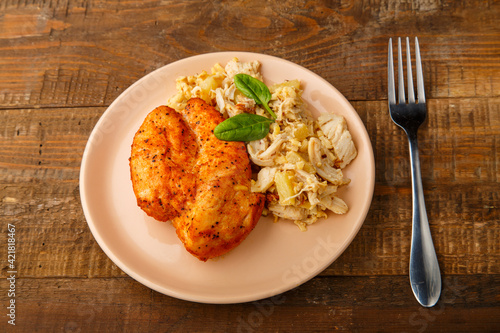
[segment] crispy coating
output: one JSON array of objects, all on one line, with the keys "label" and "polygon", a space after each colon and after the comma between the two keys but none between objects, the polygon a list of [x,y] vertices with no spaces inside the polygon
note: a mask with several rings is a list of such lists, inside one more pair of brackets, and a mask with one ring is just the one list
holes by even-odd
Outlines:
[{"label": "crispy coating", "polygon": [[179,216],[189,198],[194,198],[196,181],[192,171],[196,160],[198,149],[194,133],[188,128],[181,115],[171,108],[164,106],[160,106],[148,114],[134,138],[131,151],[130,165],[131,171],[131,178],[138,205],[149,215],[160,221],[167,221]]},{"label": "crispy coating", "polygon": [[132,181],[138,204],[147,214],[161,221],[171,220],[180,239],[188,251],[202,261],[222,255],[239,245],[255,226],[261,215],[264,205],[264,195],[250,191],[251,168],[246,148],[242,142],[228,142],[217,139],[212,131],[223,119],[220,113],[201,99],[191,99],[181,114],[167,107],[159,107],[149,114],[134,138],[130,163]]}]

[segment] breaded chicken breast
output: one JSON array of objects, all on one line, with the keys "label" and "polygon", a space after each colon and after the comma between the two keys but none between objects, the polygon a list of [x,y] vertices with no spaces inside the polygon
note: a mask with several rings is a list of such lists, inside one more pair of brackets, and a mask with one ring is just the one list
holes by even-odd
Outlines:
[{"label": "breaded chicken breast", "polygon": [[187,200],[194,199],[196,186],[196,178],[193,171],[199,149],[194,133],[189,129],[182,116],[173,109],[165,106],[160,106],[148,114],[134,138],[131,151],[130,165],[131,171],[131,178],[138,205],[150,216],[160,221],[168,221],[180,215],[185,205]]},{"label": "breaded chicken breast", "polygon": [[191,99],[181,113],[164,106],[157,108],[149,114],[134,137],[130,161],[131,177],[138,205],[149,215],[160,221],[172,221],[178,236],[188,251],[202,261],[219,256],[226,253],[241,243],[255,226],[261,215],[264,205],[264,196],[259,193],[254,193],[250,190],[251,167],[244,143],[221,141],[214,136],[213,129],[224,119],[218,111],[200,99]]}]

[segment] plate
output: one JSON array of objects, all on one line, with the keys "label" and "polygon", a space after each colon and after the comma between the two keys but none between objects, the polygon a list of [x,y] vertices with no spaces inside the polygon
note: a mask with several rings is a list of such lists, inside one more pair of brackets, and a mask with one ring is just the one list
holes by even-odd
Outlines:
[{"label": "plate", "polygon": [[[332,263],[348,247],[365,220],[373,196],[375,172],[372,147],[364,125],[356,112],[346,99],[328,82],[312,72],[294,63],[268,55],[242,52],[219,52],[190,57],[170,64],[158,69],[139,80],[122,93],[107,109],[97,123],[90,136],[84,152],[80,174],[80,191],[82,205],[89,228],[101,248],[116,265],[135,280],[156,291],[180,299],[205,303],[236,303],[253,301],[277,295],[300,285],[317,275]],[[273,222],[272,217],[261,218],[256,227],[238,247],[222,257],[203,263],[186,251],[178,238],[171,223],[158,222],[148,216],[137,206],[131,183],[128,162],[133,137],[148,113],[158,106],[166,103],[167,99],[175,93],[175,79],[179,76],[194,75],[204,70],[209,71],[215,63],[224,64],[235,57],[244,62],[258,60],[262,65],[261,70],[267,86],[291,79],[300,79],[303,86],[303,97],[315,116],[329,111],[345,116],[359,155],[345,170],[344,174],[351,179],[351,183],[342,189],[341,196],[349,206],[349,212],[344,215],[330,214],[327,218],[309,227],[307,232],[302,232],[290,221]]]}]

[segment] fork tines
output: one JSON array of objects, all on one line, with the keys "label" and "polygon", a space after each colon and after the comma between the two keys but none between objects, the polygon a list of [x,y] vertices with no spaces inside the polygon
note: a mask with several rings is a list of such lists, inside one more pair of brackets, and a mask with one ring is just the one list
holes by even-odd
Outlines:
[{"label": "fork tines", "polygon": [[[417,85],[418,103],[425,103],[425,96],[420,51],[417,37],[415,37],[415,57],[416,61]],[[394,77],[393,55],[392,42],[392,38],[389,39],[388,58],[388,96],[389,104],[396,104],[396,99]],[[403,68],[402,52],[401,45],[401,38],[398,38],[398,103],[401,104],[406,103]],[[408,99],[408,103],[415,103],[412,72],[410,46],[409,38],[406,36],[406,49],[407,71]]]}]

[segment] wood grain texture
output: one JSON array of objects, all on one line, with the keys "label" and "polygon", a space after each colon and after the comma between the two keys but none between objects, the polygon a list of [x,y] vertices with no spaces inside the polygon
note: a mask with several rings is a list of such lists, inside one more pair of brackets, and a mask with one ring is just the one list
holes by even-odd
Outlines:
[{"label": "wood grain texture", "polygon": [[[498,276],[479,275],[473,280],[465,276],[445,277],[441,301],[435,308],[425,309],[416,304],[406,277],[397,276],[387,277],[356,277],[350,278],[328,277],[315,279],[293,290],[275,297],[255,302],[232,305],[208,305],[177,300],[150,290],[129,278],[107,279],[19,279],[19,289],[22,293],[18,300],[21,314],[19,320],[21,330],[36,327],[40,331],[86,332],[90,331],[109,332],[122,331],[139,332],[246,332],[305,331],[326,332],[338,331],[399,332],[447,331],[493,332],[500,323],[498,316],[499,305],[484,308],[483,304],[495,304],[498,296],[493,286],[500,282]],[[476,319],[471,322],[463,319],[471,315]],[[51,301],[47,300],[44,295],[51,295]]]},{"label": "wood grain texture", "polygon": [[[85,0],[33,1],[7,0],[0,3],[0,244],[7,244],[7,223],[16,224],[17,328],[0,321],[0,330],[34,332],[277,332],[333,331],[362,332],[498,332],[500,303],[500,159],[499,155],[500,123],[500,2],[489,0],[445,0],[233,1],[119,1]],[[209,305],[181,301],[158,293],[129,278],[103,253],[86,224],[79,197],[79,174],[82,155],[90,133],[107,106],[137,79],[164,65],[189,56],[217,51],[252,51],[276,56],[295,62],[321,75],[349,99],[365,124],[373,146],[376,163],[375,193],[366,221],[348,249],[318,277],[285,294],[258,302],[230,305]],[[429,115],[418,134],[424,191],[431,229],[444,281],[443,295],[435,308],[422,309],[414,299],[408,281],[411,223],[411,187],[408,144],[404,133],[391,122],[387,109],[387,41],[398,36],[420,37]],[[0,305],[7,306],[8,261],[0,260]]]},{"label": "wood grain texture", "polygon": [[[25,244],[19,251],[21,275],[27,277],[57,276],[64,277],[107,277],[124,275],[101,251],[88,229],[80,205],[78,183],[81,158],[88,136],[104,109],[91,107],[64,109],[28,109],[0,111],[0,116],[4,121],[4,134],[0,140],[0,188],[2,200],[0,212],[6,222],[18,222],[19,241]],[[429,105],[429,119],[420,132],[420,145],[424,188],[431,227],[442,269],[449,274],[499,274],[500,249],[498,165],[498,151],[490,148],[498,146],[500,127],[499,98],[477,99],[430,100]],[[409,244],[411,229],[411,195],[407,141],[402,131],[390,122],[386,102],[354,102],[354,106],[366,124],[374,149],[376,164],[376,185],[373,203],[366,221],[352,245],[323,275],[408,274]]]},{"label": "wood grain texture", "polygon": [[496,19],[500,13],[500,5],[495,1],[422,1],[404,2],[379,0],[344,2],[290,0],[277,2],[247,1],[243,2],[221,1],[145,1],[140,3],[110,1],[4,2],[0,24],[0,107],[65,106],[107,106],[134,81],[157,68],[185,57],[208,52],[235,50],[257,52],[278,56],[297,63],[321,75],[333,84],[350,100],[373,100],[386,98],[387,41],[389,37],[419,35],[429,98],[497,96],[500,88],[497,78],[500,72],[499,35]]}]

